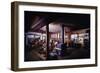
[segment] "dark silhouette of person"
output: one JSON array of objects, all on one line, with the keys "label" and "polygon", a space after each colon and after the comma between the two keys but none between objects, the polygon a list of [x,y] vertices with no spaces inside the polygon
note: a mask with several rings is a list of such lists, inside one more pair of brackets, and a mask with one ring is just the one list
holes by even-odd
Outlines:
[{"label": "dark silhouette of person", "polygon": [[68,55],[67,46],[67,42],[65,42],[65,43],[61,45],[61,56],[62,58],[67,56]]}]

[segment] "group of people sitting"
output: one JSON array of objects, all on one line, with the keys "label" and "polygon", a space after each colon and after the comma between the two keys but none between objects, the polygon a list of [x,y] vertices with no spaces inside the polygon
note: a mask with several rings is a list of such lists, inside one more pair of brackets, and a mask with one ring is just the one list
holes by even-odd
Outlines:
[{"label": "group of people sitting", "polygon": [[[72,45],[71,46],[67,46],[67,42],[63,43],[62,43],[58,41],[58,43],[56,40],[56,42],[53,40],[49,42],[49,47],[48,51],[46,45],[47,47],[47,45],[45,40],[35,39],[36,40],[32,40],[34,41],[28,45],[27,49],[29,49],[25,51],[25,61],[33,61],[48,60],[55,60],[70,59],[77,59],[86,58],[90,58],[90,47],[89,46],[90,44],[88,40],[84,40],[84,46],[83,47],[78,43],[72,43]],[[68,49],[70,48],[73,50]]]},{"label": "group of people sitting", "polygon": [[[61,44],[61,43],[59,43],[55,45],[52,43],[52,48],[51,46],[52,50],[48,52],[50,53],[49,54],[48,59],[51,60],[57,60],[61,59],[59,60],[64,59],[77,59],[90,58],[90,41],[86,39],[84,39],[84,45],[82,45],[79,43],[75,43],[72,41],[69,46],[67,46],[67,42]],[[56,45],[59,45],[60,44],[60,46],[59,47]]]}]

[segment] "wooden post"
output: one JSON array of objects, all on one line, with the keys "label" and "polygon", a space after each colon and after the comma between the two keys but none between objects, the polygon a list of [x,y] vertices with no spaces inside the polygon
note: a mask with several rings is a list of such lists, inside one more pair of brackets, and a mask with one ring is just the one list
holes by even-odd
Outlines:
[{"label": "wooden post", "polygon": [[47,59],[48,61],[49,51],[49,40],[50,42],[49,33],[49,24],[46,25],[46,29],[47,33],[46,31],[47,37],[47,54],[46,52],[47,56],[46,55]]}]

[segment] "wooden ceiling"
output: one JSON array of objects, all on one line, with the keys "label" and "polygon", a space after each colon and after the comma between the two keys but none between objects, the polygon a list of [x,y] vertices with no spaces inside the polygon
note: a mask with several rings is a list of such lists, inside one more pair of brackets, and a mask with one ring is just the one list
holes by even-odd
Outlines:
[{"label": "wooden ceiling", "polygon": [[82,14],[68,13],[58,13],[44,12],[38,12],[26,11],[24,12],[24,16],[25,20],[24,18],[25,28],[25,32],[27,32],[31,30],[36,31],[43,27],[43,26],[47,25],[51,23],[58,24],[60,24],[64,26],[68,27],[73,30],[77,30],[86,28],[90,28],[90,14]]}]

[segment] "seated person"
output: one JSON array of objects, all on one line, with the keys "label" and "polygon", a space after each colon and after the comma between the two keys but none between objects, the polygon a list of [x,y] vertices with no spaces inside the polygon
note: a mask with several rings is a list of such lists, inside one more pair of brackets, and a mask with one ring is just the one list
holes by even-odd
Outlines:
[{"label": "seated person", "polygon": [[62,43],[59,41],[58,41],[56,45],[57,48],[61,48]]},{"label": "seated person", "polygon": [[55,44],[53,43],[51,43],[51,46],[49,50],[48,58],[46,59],[51,60],[55,60],[59,59],[59,50],[57,50]]}]

